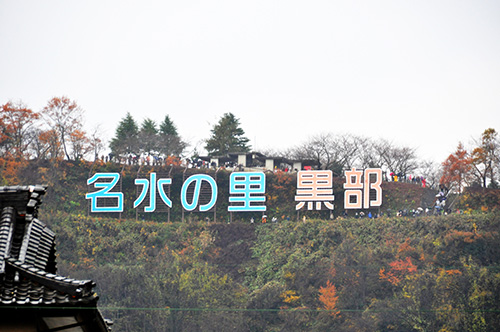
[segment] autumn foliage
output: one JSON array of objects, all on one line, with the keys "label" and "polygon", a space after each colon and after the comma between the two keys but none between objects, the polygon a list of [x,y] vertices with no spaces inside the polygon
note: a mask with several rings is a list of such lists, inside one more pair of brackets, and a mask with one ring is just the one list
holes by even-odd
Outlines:
[{"label": "autumn foliage", "polygon": [[21,102],[16,103],[10,102],[0,106],[0,157],[7,158],[13,158],[17,160],[41,159],[58,160],[65,156],[68,160],[78,160],[93,152],[95,157],[102,148],[102,144],[96,136],[89,138],[83,129],[83,110],[73,101],[66,97],[53,97],[39,113],[33,111]]},{"label": "autumn foliage", "polygon": [[453,186],[456,187],[457,191],[461,192],[465,185],[469,183],[471,175],[470,174],[472,167],[471,165],[472,161],[467,151],[466,151],[461,143],[458,144],[457,150],[446,159],[443,163],[443,174],[440,182],[444,184],[449,188]]},{"label": "autumn foliage", "polygon": [[340,317],[340,310],[338,310],[337,305],[339,297],[337,294],[336,286],[328,280],[326,286],[321,286],[319,289],[319,301],[323,304],[323,309],[328,311],[331,316],[336,317]]},{"label": "autumn foliage", "polygon": [[[498,263],[500,255],[499,217],[493,214],[484,216],[456,215],[408,219],[396,218],[325,220],[314,220],[307,223],[289,221],[265,224],[193,222],[189,223],[124,220],[76,215],[52,214],[45,218],[58,236],[59,267],[75,274],[82,273],[98,277],[102,308],[155,308],[151,310],[108,311],[107,316],[114,320],[116,329],[158,331],[191,331],[206,330],[208,320],[217,326],[216,331],[423,331],[495,331],[499,323],[498,300],[500,293],[500,277]],[[414,256],[426,256],[425,260],[416,261]]]},{"label": "autumn foliage", "polygon": [[386,272],[384,268],[380,269],[379,274],[380,279],[385,280],[389,282],[393,285],[399,285],[405,277],[414,273],[417,271],[417,267],[412,263],[411,257],[407,257],[403,260],[397,260],[390,263],[389,262],[390,270]]},{"label": "autumn foliage", "polygon": [[42,111],[42,113],[49,127],[55,130],[61,143],[64,154],[68,160],[77,159],[70,156],[70,148],[73,143],[73,153],[78,153],[82,149],[80,145],[82,141],[84,134],[82,130],[83,122],[83,110],[73,101],[68,98],[63,96],[64,97],[55,97],[51,99]]},{"label": "autumn foliage", "polygon": [[9,157],[20,158],[24,156],[32,139],[33,139],[32,132],[35,122],[39,117],[39,115],[20,102],[15,105],[12,101],[0,106],[0,150],[4,156]]}]

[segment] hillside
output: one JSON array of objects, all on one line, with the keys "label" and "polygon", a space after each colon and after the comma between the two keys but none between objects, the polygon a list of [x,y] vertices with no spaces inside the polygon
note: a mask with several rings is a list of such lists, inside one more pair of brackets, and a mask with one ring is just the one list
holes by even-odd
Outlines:
[{"label": "hillside", "polygon": [[[3,177],[6,185],[25,184],[48,184],[48,193],[44,200],[44,210],[61,211],[89,215],[90,200],[85,200],[85,194],[97,191],[93,186],[87,186],[87,180],[96,173],[120,173],[120,181],[116,186],[124,195],[124,213],[94,214],[101,217],[106,216],[118,218],[133,218],[162,221],[168,219],[165,209],[158,208],[155,213],[144,213],[142,206],[136,209],[132,208],[134,201],[139,195],[140,186],[133,184],[137,177],[148,178],[153,171],[159,177],[168,177],[172,179],[171,192],[172,208],[170,212],[170,220],[182,220],[182,211],[180,199],[181,187],[187,177],[194,174],[207,174],[217,178],[218,192],[216,207],[216,221],[239,220],[249,221],[252,217],[259,219],[262,214],[243,213],[228,215],[229,170],[216,171],[205,169],[186,169],[179,167],[141,166],[130,166],[111,163],[102,163],[94,164],[81,161],[72,162],[66,161],[51,163],[44,161],[37,162],[33,161],[22,168],[16,169],[15,176],[9,178],[4,170]],[[296,219],[297,215],[294,198],[297,190],[297,173],[266,172],[266,203],[268,216],[280,219]],[[384,182],[382,186],[384,198],[381,209],[373,209],[374,213],[432,207],[436,190],[424,188],[417,184],[397,182]],[[333,216],[341,216],[344,212],[344,178],[334,178],[333,191],[335,198]],[[185,213],[185,220],[203,220],[207,217],[213,221],[214,213]],[[330,211],[307,211],[307,218],[330,218]],[[500,206],[500,199],[494,203]]]},{"label": "hillside", "polygon": [[[2,178],[7,185],[39,183],[47,184],[49,188],[40,211],[40,217],[57,235],[59,273],[75,278],[96,280],[100,297],[99,304],[106,316],[114,320],[116,331],[418,331],[491,331],[500,325],[500,249],[499,226],[500,190],[468,188],[460,197],[449,197],[451,210],[467,212],[438,216],[427,215],[396,217],[396,211],[432,207],[436,191],[409,183],[383,182],[383,207],[372,211],[383,215],[379,219],[352,218],[354,210],[343,216],[343,179],[334,178],[335,209],[332,216],[326,211],[308,211],[306,221],[298,217],[295,209],[296,175],[286,173],[266,173],[266,203],[268,218],[277,217],[277,223],[260,224],[260,214],[230,215],[227,210],[229,172],[218,171],[219,197],[215,213],[182,213],[178,194],[171,195],[173,206],[169,222],[166,212],[142,213],[132,207],[138,192],[134,180],[140,174],[155,172],[160,176],[172,175],[172,193],[178,193],[185,176],[206,170],[167,169],[78,162],[40,163],[32,162],[23,167],[3,169]],[[125,210],[120,214],[91,214],[85,194],[96,189],[87,187],[86,180],[97,172],[115,172],[121,175],[120,189],[125,195]],[[258,222],[251,225],[251,216]]]},{"label": "hillside", "polygon": [[63,274],[78,278],[91,278],[97,282],[104,314],[114,320],[116,331],[324,331],[328,330],[347,331],[465,331],[492,331],[500,324],[500,257],[499,216],[492,214],[410,218],[406,217],[321,220],[303,222],[285,221],[274,224],[222,223],[173,223],[95,218],[78,215],[57,214],[43,216],[58,235],[59,267]]}]

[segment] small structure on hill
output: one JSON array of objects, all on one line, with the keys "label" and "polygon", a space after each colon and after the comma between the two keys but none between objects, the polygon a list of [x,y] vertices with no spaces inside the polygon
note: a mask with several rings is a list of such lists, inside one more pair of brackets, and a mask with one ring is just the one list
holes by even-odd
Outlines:
[{"label": "small structure on hill", "polygon": [[231,152],[224,155],[216,156],[200,156],[199,159],[204,161],[212,167],[225,167],[230,168],[239,167],[244,169],[247,168],[257,169],[265,171],[271,171],[278,170],[291,172],[306,169],[318,169],[319,167],[316,161],[310,160],[293,160],[283,157],[279,157],[267,156],[261,153],[255,152]]},{"label": "small structure on hill", "polygon": [[44,186],[17,186],[15,187],[0,187],[0,331],[44,331],[101,332],[110,331],[111,322],[104,319],[97,308],[98,297],[93,289],[97,285],[91,280],[77,280],[57,275],[55,239],[55,233],[37,218],[41,197],[47,192]]}]

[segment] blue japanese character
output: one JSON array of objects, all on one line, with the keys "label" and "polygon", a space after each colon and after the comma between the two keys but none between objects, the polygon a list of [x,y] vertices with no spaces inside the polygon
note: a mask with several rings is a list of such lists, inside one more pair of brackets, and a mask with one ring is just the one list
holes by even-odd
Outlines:
[{"label": "blue japanese character", "polygon": [[[86,193],[86,199],[91,199],[91,212],[123,212],[123,193],[119,192],[110,192],[116,184],[120,177],[120,173],[97,173],[93,176],[87,180],[87,185],[92,185],[95,181],[94,188],[104,188],[100,190],[92,193]],[[118,200],[116,206],[105,206],[103,207],[97,206],[97,198],[113,198]],[[111,182],[95,182],[100,179],[111,179]]]},{"label": "blue japanese character", "polygon": [[266,206],[253,204],[251,203],[256,203],[265,202],[265,174],[261,172],[237,172],[230,175],[230,195],[239,195],[237,196],[233,196],[229,198],[229,202],[234,203],[242,203],[242,205],[234,205],[228,207],[228,211],[232,212],[251,211],[266,211]]},{"label": "blue japanese character", "polygon": [[156,173],[150,173],[150,180],[144,179],[135,179],[135,184],[137,185],[139,184],[143,186],[142,191],[138,198],[134,201],[134,208],[140,205],[143,201],[149,188],[150,188],[150,199],[149,206],[144,208],[144,212],[154,212],[156,209],[156,190],[157,186],[160,197],[163,201],[168,207],[172,207],[172,202],[167,196],[164,189],[163,185],[167,184],[171,184],[172,180],[171,178],[164,179],[160,179],[156,183]]},{"label": "blue japanese character", "polygon": [[[194,210],[198,205],[201,192],[201,186],[203,181],[205,181],[210,185],[211,189],[211,196],[210,201],[206,204],[200,206],[200,212],[204,212],[208,211],[213,208],[215,204],[217,199],[218,191],[217,185],[215,181],[211,176],[204,174],[197,174],[189,177],[184,183],[181,190],[181,201],[182,205],[185,210],[190,211]],[[189,186],[192,182],[196,182],[195,183],[192,202],[190,203],[187,202],[187,192]]]}]

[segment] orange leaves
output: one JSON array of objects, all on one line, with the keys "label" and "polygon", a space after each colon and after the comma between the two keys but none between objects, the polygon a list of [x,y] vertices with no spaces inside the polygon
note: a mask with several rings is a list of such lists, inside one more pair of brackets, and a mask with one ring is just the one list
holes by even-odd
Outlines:
[{"label": "orange leaves", "polygon": [[444,239],[446,243],[450,243],[457,240],[460,240],[466,243],[473,243],[478,240],[483,239],[489,239],[493,238],[494,234],[490,232],[483,232],[477,231],[477,226],[475,226],[472,232],[468,231],[451,230],[449,233],[445,235]]},{"label": "orange leaves", "polygon": [[275,185],[277,190],[284,190],[289,187],[292,181],[292,178],[289,173],[282,172],[280,169],[279,171],[275,172],[276,182],[273,184]]},{"label": "orange leaves", "polygon": [[454,154],[450,154],[448,158],[442,163],[443,169],[443,175],[440,182],[449,186],[454,184],[458,187],[458,191],[461,192],[464,185],[468,182],[468,179],[471,175],[472,167],[472,161],[467,151],[466,151],[463,146],[460,142]]},{"label": "orange leaves", "polygon": [[410,257],[406,257],[406,260],[399,260],[389,263],[391,269],[386,273],[384,268],[380,269],[379,274],[379,278],[383,280],[387,280],[389,282],[393,285],[397,285],[407,276],[416,272],[418,268],[412,262]]},{"label": "orange leaves", "polygon": [[462,272],[456,269],[452,269],[450,270],[445,270],[444,272],[448,275],[452,276],[453,275],[462,275]]},{"label": "orange leaves", "polygon": [[410,238],[407,238],[404,243],[401,244],[398,249],[398,256],[402,255],[403,254],[407,254],[415,252],[415,248],[413,248],[410,244]]},{"label": "orange leaves", "polygon": [[83,125],[82,122],[83,110],[73,101],[66,97],[54,97],[48,102],[47,106],[43,108],[42,113],[47,124],[50,128],[54,128],[58,134],[61,145],[68,160],[72,160],[69,154],[69,147],[70,135],[77,130],[81,130]]},{"label": "orange leaves", "polygon": [[292,184],[295,178],[293,174],[284,172],[280,170],[278,170],[268,177],[270,181],[266,186],[266,197],[269,204],[279,207],[281,210],[282,206],[278,202],[294,201],[295,190],[291,184]]},{"label": "orange leaves", "polygon": [[340,310],[338,310],[337,305],[338,300],[339,296],[337,295],[337,291],[335,285],[328,280],[325,287],[320,287],[319,292],[320,293],[319,300],[323,305],[323,309],[327,310],[331,316],[336,317],[340,317]]},{"label": "orange leaves", "polygon": [[52,129],[53,130],[49,130],[41,132],[38,137],[38,148],[37,146],[38,154],[38,158],[46,159],[44,158],[53,159],[57,159],[61,152],[61,145],[58,134],[57,134],[56,130]]},{"label": "orange leaves", "polygon": [[85,131],[77,129],[70,133],[69,137],[71,144],[73,152],[73,156],[74,160],[81,159],[85,155],[92,150],[92,145],[91,147],[90,141],[87,137]]},{"label": "orange leaves", "polygon": [[0,158],[0,169],[2,174],[2,178],[0,183],[4,182],[4,184],[14,185],[21,184],[19,178],[22,162],[10,158],[6,159]]},{"label": "orange leaves", "polygon": [[0,143],[7,143],[8,147],[6,151],[10,155],[20,159],[26,152],[30,141],[29,137],[29,133],[35,121],[39,118],[39,114],[35,113],[20,102],[16,104],[9,102],[0,107]]},{"label": "orange leaves", "polygon": [[471,154],[471,163],[474,167],[472,169],[477,178],[481,180],[482,187],[486,187],[488,182],[487,179],[494,181],[496,174],[495,166],[498,162],[498,155],[500,148],[500,144],[497,137],[498,135],[494,128],[489,128],[484,131],[479,142],[479,146],[474,149]]},{"label": "orange leaves", "polygon": [[167,156],[165,160],[165,165],[169,165],[178,166],[181,164],[181,161],[179,157],[173,156]]},{"label": "orange leaves", "polygon": [[70,111],[72,111],[78,108],[76,102],[72,101],[67,97],[63,96],[64,97],[55,97],[50,100],[44,110],[53,110],[51,111],[57,110],[61,110],[66,109]]},{"label": "orange leaves", "polygon": [[462,240],[467,243],[473,243],[476,239],[477,238],[475,233],[471,232],[460,231],[456,230],[452,230],[450,233],[445,236],[445,241],[449,242],[451,241],[458,240]]}]

